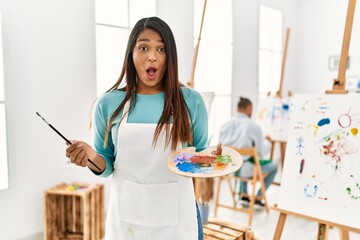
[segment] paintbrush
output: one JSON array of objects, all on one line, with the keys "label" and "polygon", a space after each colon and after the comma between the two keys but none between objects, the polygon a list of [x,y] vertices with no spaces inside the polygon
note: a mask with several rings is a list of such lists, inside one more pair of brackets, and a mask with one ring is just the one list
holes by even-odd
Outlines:
[{"label": "paintbrush", "polygon": [[[35,113],[52,129],[62,138],[70,145],[73,144],[64,136],[54,127],[49,123],[37,112]],[[101,170],[94,162],[89,159],[88,160],[89,162],[101,172]]]}]

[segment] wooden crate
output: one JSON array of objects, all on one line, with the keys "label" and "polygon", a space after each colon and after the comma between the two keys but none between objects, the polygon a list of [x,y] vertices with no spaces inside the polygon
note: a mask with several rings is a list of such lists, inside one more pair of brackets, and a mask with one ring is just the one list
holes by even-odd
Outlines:
[{"label": "wooden crate", "polygon": [[65,239],[70,240],[80,239],[87,240],[99,240],[103,238],[104,234],[104,184],[97,184],[89,185],[85,188],[74,190],[69,190],[69,186],[73,186],[74,184],[70,185],[63,183],[49,189],[44,192],[45,216],[45,225],[44,236],[46,240],[61,240]]},{"label": "wooden crate", "polygon": [[204,236],[204,240],[258,240],[250,229],[249,227],[245,227],[241,226],[222,220],[215,218],[213,218],[209,217],[208,222],[208,223],[203,225]]}]

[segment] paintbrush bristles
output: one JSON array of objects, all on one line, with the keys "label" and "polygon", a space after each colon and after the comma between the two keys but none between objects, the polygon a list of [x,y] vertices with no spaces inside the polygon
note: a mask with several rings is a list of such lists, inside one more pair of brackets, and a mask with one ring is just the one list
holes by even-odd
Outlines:
[{"label": "paintbrush bristles", "polygon": [[49,124],[37,111],[36,113],[43,121],[49,125]]}]

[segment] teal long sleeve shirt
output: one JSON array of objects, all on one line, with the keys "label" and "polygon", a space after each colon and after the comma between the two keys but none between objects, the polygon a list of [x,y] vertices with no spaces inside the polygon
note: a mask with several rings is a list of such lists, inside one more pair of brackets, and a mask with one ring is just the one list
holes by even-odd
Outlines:
[{"label": "teal long sleeve shirt", "polygon": [[[92,133],[93,146],[97,152],[99,154],[106,160],[106,169],[99,175],[106,177],[112,174],[117,152],[117,146],[118,127],[122,114],[122,110],[113,122],[111,128],[109,135],[107,146],[104,147],[105,132],[110,118],[116,109],[123,100],[125,96],[125,92],[119,90],[115,90],[103,95],[96,101],[93,112]],[[200,151],[208,147],[208,119],[206,107],[200,94],[194,90],[182,86],[182,92],[191,116],[192,124],[193,145],[196,149],[196,151]],[[129,115],[128,120],[129,123],[142,123],[157,124],[163,111],[164,103],[164,93],[148,95],[137,94],[135,107]],[[188,146],[186,143],[184,146]]]}]

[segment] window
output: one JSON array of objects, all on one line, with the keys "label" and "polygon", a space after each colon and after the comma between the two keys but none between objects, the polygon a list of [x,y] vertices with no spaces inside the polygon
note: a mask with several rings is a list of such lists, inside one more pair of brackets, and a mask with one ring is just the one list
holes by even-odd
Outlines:
[{"label": "window", "polygon": [[[200,92],[213,92],[214,96],[209,117],[209,129],[210,145],[215,145],[218,141],[218,135],[220,127],[223,123],[230,119],[231,115],[231,97],[232,75],[233,30],[232,19],[232,0],[208,0],[205,13],[201,38],[194,78],[194,88]],[[198,40],[204,1],[194,1],[194,42],[196,47]]]},{"label": "window", "polygon": [[96,0],[95,4],[96,26],[96,57],[97,79],[97,95],[100,95],[110,88],[117,80],[119,78],[123,63],[124,56],[126,49],[129,34],[133,25],[142,17],[155,16],[156,10],[156,0]]},{"label": "window", "polygon": [[2,32],[1,25],[2,27],[1,18],[1,14],[0,17],[0,191],[3,190],[8,189],[9,185],[8,167],[7,150],[7,146],[6,121],[5,100],[5,96],[3,72],[3,58],[2,45],[3,47],[2,40]]},{"label": "window", "polygon": [[260,6],[259,45],[259,87],[258,89],[259,93],[259,97],[265,97],[268,92],[274,93],[279,90],[280,79],[281,75],[282,53],[282,15],[281,11],[262,5]]}]

